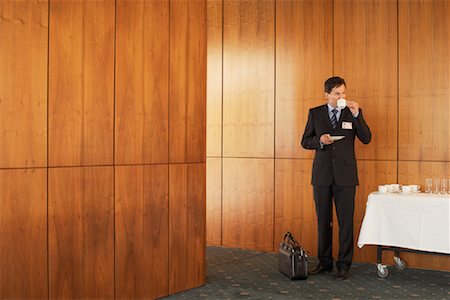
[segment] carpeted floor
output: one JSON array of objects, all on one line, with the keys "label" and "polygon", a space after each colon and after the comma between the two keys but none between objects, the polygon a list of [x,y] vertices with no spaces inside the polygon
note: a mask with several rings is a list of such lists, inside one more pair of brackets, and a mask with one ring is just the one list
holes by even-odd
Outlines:
[{"label": "carpeted floor", "polygon": [[[389,276],[384,279],[378,278],[375,264],[357,263],[352,265],[349,278],[343,281],[335,280],[333,274],[310,275],[306,281],[292,281],[278,272],[278,254],[218,247],[207,247],[207,276],[206,285],[161,299],[331,299],[335,300],[342,299],[450,299],[450,272],[410,269],[398,271],[391,266]],[[310,267],[314,267],[317,261],[313,258],[309,258]]]}]

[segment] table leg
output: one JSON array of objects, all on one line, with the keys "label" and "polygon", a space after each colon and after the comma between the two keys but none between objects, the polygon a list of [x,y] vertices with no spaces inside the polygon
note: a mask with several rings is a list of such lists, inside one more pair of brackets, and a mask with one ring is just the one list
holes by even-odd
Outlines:
[{"label": "table leg", "polygon": [[382,262],[382,247],[381,245],[377,245],[377,264],[381,264]]}]

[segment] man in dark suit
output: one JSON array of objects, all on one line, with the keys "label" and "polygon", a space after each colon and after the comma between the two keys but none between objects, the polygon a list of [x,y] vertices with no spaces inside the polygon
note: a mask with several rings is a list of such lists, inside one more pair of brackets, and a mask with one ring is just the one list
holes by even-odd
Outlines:
[{"label": "man in dark suit", "polygon": [[[333,271],[332,242],[332,199],[334,199],[339,226],[339,253],[336,265],[337,270],[336,279],[347,279],[353,256],[353,223],[355,190],[358,183],[357,167],[354,147],[355,135],[366,145],[371,141],[371,132],[364,119],[361,110],[357,102],[340,100],[345,98],[346,85],[344,79],[337,77],[332,77],[325,81],[324,87],[327,103],[323,105],[310,109],[308,119],[301,143],[305,149],[312,149],[316,151],[313,163],[312,178],[313,191],[318,223],[318,254],[319,264],[309,274],[315,274]],[[346,102],[345,108],[342,102]],[[339,99],[340,108],[337,104]]]}]

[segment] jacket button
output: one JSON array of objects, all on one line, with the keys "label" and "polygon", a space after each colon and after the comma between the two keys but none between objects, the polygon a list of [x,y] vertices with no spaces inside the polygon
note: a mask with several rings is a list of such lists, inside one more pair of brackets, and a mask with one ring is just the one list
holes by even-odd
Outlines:
[{"label": "jacket button", "polygon": [[332,162],[335,162],[335,159],[333,157]]},{"label": "jacket button", "polygon": [[332,149],[335,150],[335,146],[333,146]]}]

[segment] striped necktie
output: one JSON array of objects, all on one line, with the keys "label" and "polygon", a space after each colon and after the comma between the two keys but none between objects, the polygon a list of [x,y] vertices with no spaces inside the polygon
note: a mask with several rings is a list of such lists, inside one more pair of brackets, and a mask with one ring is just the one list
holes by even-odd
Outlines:
[{"label": "striped necktie", "polygon": [[332,112],[331,121],[332,127],[335,128],[336,128],[337,124],[337,120],[336,115],[338,111],[335,109],[334,109],[330,112]]}]

